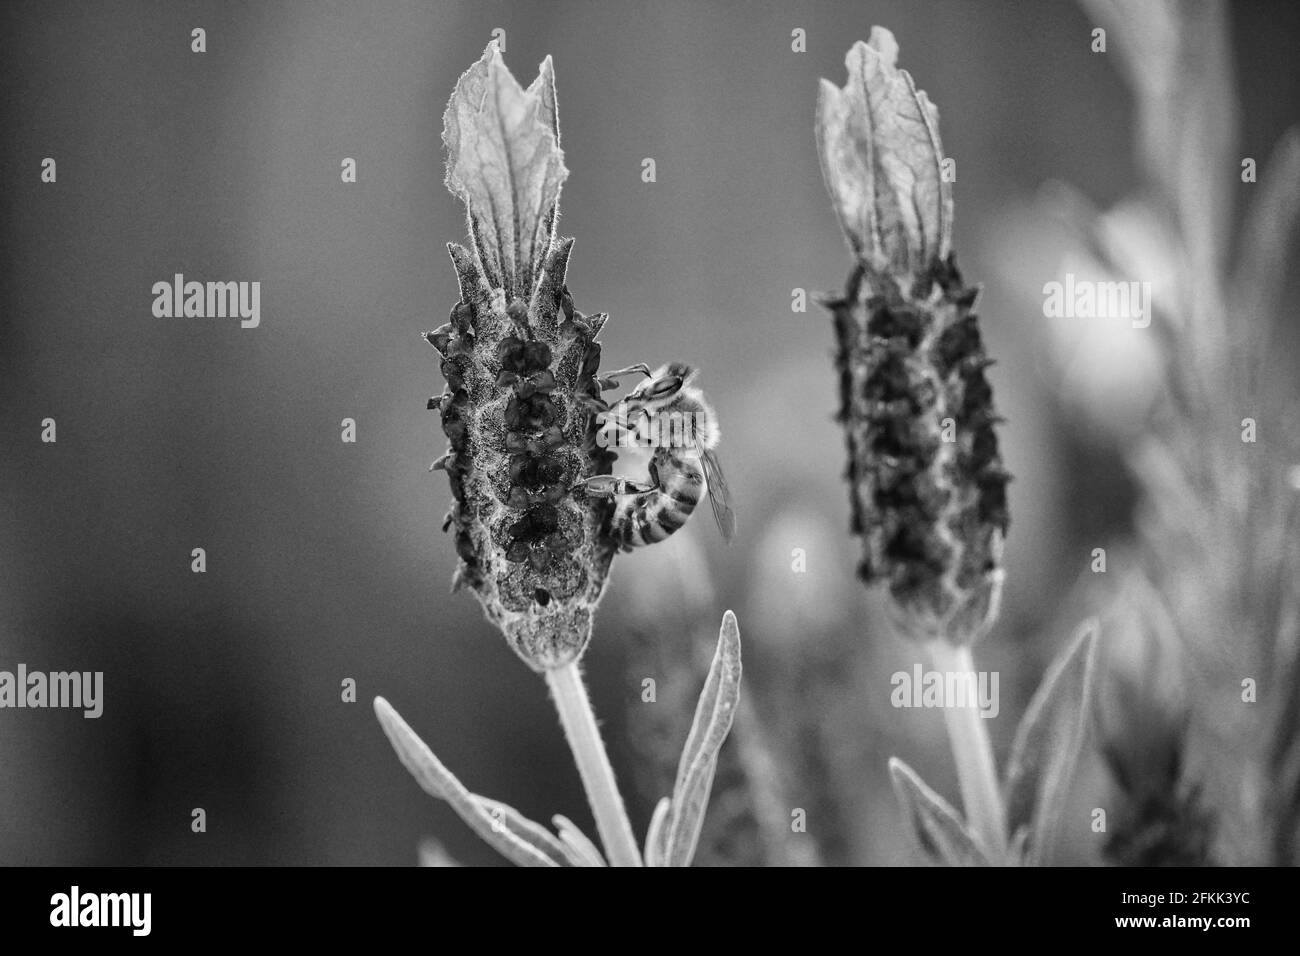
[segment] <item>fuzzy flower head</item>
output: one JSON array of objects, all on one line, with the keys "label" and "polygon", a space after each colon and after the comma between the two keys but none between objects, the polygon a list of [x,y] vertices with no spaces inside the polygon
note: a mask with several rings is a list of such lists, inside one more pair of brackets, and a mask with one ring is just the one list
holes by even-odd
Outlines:
[{"label": "fuzzy flower head", "polygon": [[425,336],[439,354],[447,388],[429,404],[440,411],[450,450],[438,464],[448,472],[454,500],[445,526],[454,529],[459,564],[453,588],[468,587],[520,657],[538,672],[567,664],[583,653],[615,548],[606,533],[612,506],[607,499],[577,497],[571,490],[578,480],[609,472],[615,455],[597,446],[595,414],[602,407],[596,378],[601,348],[594,340],[606,316],[577,313],[564,280],[572,241],[555,239],[560,189],[568,173],[560,146],[554,80],[549,56],[527,90],[514,79],[493,43],[458,82],[444,115],[448,189],[466,205],[471,248],[449,244],[461,291],[448,323]]},{"label": "fuzzy flower head", "polygon": [[817,140],[828,193],[857,262],[843,296],[824,303],[833,311],[837,337],[842,421],[846,432],[853,530],[865,544],[860,573],[865,583],[887,583],[903,632],[920,639],[970,643],[982,636],[996,616],[1003,575],[1000,553],[1008,524],[1005,489],[1008,479],[998,451],[992,393],[984,372],[989,364],[973,309],[978,289],[964,285],[950,250],[952,219],[951,184],[945,180],[936,108],[897,65],[898,46],[889,30],[874,28],[869,43],[857,43],[845,58],[850,78],[842,89],[823,80],[818,107]]}]

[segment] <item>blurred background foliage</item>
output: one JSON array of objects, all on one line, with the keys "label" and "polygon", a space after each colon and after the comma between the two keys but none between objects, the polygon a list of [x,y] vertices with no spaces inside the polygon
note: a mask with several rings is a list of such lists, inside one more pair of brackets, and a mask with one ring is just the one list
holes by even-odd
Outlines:
[{"label": "blurred background foliage", "polygon": [[[0,14],[5,149],[0,155],[0,436],[0,668],[104,670],[105,716],[26,710],[0,713],[0,862],[410,864],[430,834],[461,863],[497,862],[446,809],[422,795],[391,755],[367,702],[383,693],[468,785],[540,819],[561,811],[590,831],[590,818],[542,682],[515,659],[469,597],[448,595],[455,553],[438,528],[451,495],[427,466],[446,445],[424,401],[443,384],[421,332],[443,322],[457,291],[443,243],[464,236],[461,208],[443,188],[439,117],[456,78],[503,27],[507,62],[525,82],[546,53],[555,58],[568,179],[560,232],[578,237],[568,282],[580,310],[612,313],[602,337],[609,366],[680,359],[696,363],[719,412],[742,532],[728,549],[702,515],[672,542],[617,560],[586,666],[638,830],[664,788],[662,754],[678,750],[723,609],[736,610],[746,648],[746,703],[722,767],[702,862],[899,863],[911,859],[885,770],[897,753],[955,803],[956,785],[938,713],[891,709],[889,675],[916,660],[854,578],[827,315],[791,312],[792,289],[838,289],[850,262],[821,184],[811,130],[817,77],[842,80],[844,52],[876,22],[894,30],[904,66],[940,107],[944,145],[957,162],[955,247],[966,278],[985,284],[980,306],[1013,483],[1003,618],[976,656],[1003,679],[993,741],[1001,754],[1044,667],[1082,615],[1103,614],[1110,665],[1099,725],[1061,857],[1074,862],[1178,862],[1180,853],[1223,862],[1294,862],[1300,783],[1295,656],[1295,393],[1294,249],[1273,239],[1297,191],[1278,143],[1298,115],[1300,8],[1290,4],[1136,4],[1143,16],[1063,3],[590,3],[6,4]],[[1042,285],[1090,269],[1156,283],[1153,327],[1042,317]],[[262,324],[153,318],[150,286],[179,272],[188,278],[262,281]],[[1112,841],[1087,830],[1092,806],[1111,808]],[[1243,711],[1239,679],[1260,680],[1260,705]],[[1240,419],[1259,420],[1259,443],[1239,444]],[[1240,158],[1256,158],[1261,182],[1241,183]],[[1108,549],[1107,575],[1088,572],[1094,547]],[[57,158],[58,184],[39,183],[44,156]],[[58,420],[58,444],[39,442],[42,418]],[[359,182],[340,183],[342,158],[357,158]],[[190,573],[191,548],[207,549],[208,573]],[[207,809],[208,833],[190,833],[191,808]],[[357,419],[358,444],[339,441],[342,418]],[[206,28],[208,53],[189,52],[194,26]],[[359,703],[340,702],[343,678],[357,679]],[[789,833],[791,809],[806,810],[807,834]],[[1095,26],[1108,30],[1107,53],[1090,51]],[[655,158],[658,182],[641,182],[642,158]],[[792,29],[807,30],[807,53],[791,52]],[[644,679],[656,679],[657,703],[641,702]]]}]

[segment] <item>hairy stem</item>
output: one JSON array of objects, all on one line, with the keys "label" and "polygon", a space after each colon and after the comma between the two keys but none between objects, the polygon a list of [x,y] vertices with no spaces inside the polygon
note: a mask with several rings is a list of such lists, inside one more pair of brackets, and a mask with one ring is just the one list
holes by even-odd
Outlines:
[{"label": "hairy stem", "polygon": [[576,661],[546,672],[546,678],[582,780],[608,860],[612,866],[643,866],[642,860],[596,721],[585,686]]},{"label": "hairy stem", "polygon": [[[979,707],[973,706],[942,707],[957,771],[967,823],[996,863],[1004,862],[1006,853],[1005,815],[991,743]],[[941,673],[976,673],[970,645],[954,646],[941,640],[927,643],[934,668]]]}]

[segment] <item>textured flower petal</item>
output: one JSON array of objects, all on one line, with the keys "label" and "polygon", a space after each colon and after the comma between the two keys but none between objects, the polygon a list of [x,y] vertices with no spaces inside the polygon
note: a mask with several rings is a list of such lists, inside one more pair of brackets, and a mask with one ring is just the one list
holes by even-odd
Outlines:
[{"label": "textured flower petal", "polygon": [[875,26],[869,43],[857,42],[845,57],[849,78],[842,89],[822,79],[817,110],[817,140],[825,183],[842,227],[856,255],[879,272],[914,276],[924,271],[932,260],[946,258],[950,249],[952,222],[952,190],[941,174],[943,153],[938,131],[938,111],[923,92],[917,91],[910,75],[896,67],[898,45],[889,31]]},{"label": "textured flower petal", "polygon": [[493,42],[480,60],[461,76],[445,111],[443,139],[448,151],[446,187],[466,204],[471,234],[486,280],[506,292],[506,300],[531,298],[553,241],[560,191],[567,174],[560,145],[553,71],[549,56],[542,62],[538,78],[525,91],[513,77]]}]

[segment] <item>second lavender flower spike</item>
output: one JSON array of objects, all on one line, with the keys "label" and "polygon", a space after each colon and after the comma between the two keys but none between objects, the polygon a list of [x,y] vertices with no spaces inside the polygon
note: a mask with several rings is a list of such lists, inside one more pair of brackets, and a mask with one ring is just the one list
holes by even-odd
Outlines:
[{"label": "second lavender flower spike", "polygon": [[1005,489],[1009,478],[999,455],[992,391],[983,371],[989,364],[973,309],[978,289],[964,285],[951,251],[952,189],[944,174],[937,109],[897,64],[898,46],[889,30],[875,27],[868,43],[857,42],[846,57],[849,79],[842,89],[822,80],[817,113],[817,142],[826,186],[856,261],[843,296],[823,303],[833,312],[837,339],[842,421],[846,432],[853,532],[863,538],[862,578],[866,583],[886,582],[902,629],[909,637],[967,646],[983,635],[996,617],[1002,585],[1002,546],[1009,522]]}]

